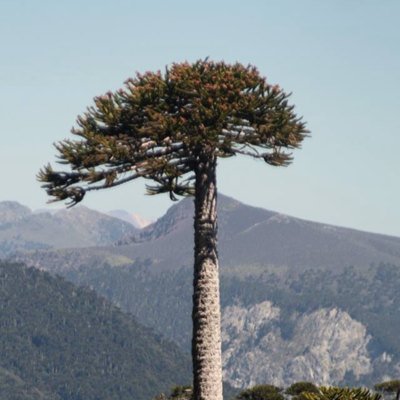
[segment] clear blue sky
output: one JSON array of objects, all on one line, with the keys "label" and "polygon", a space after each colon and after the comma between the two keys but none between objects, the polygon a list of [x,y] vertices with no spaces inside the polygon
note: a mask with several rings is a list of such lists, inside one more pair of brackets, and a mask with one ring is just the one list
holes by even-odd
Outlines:
[{"label": "clear blue sky", "polygon": [[[43,208],[47,199],[34,177],[41,166],[55,157],[52,143],[67,137],[76,117],[90,105],[93,97],[121,87],[124,80],[138,71],[162,69],[173,61],[194,60],[208,56],[213,59],[254,64],[273,83],[279,83],[287,92],[293,92],[292,100],[298,113],[304,116],[312,135],[296,153],[294,163],[287,169],[277,169],[260,162],[238,158],[220,162],[218,175],[220,191],[247,203],[307,219],[400,236],[400,153],[400,2],[395,0],[274,0],[216,0],[188,1],[76,0],[62,1],[0,0],[0,81],[1,183],[0,200],[16,200],[33,208]],[[84,205],[102,210],[122,208],[150,217],[159,217],[171,204],[168,197],[144,197],[144,183],[134,183],[127,187],[89,194],[84,201]]]}]

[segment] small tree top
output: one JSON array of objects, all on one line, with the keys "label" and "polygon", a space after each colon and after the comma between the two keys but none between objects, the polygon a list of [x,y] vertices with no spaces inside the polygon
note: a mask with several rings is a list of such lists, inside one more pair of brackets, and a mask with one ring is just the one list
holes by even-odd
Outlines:
[{"label": "small tree top", "polygon": [[385,381],[374,385],[374,389],[377,391],[384,392],[392,392],[390,393],[396,392],[400,390],[400,380],[391,380],[389,381]]},{"label": "small tree top", "polygon": [[277,387],[273,385],[265,384],[257,385],[242,391],[236,396],[235,400],[284,400],[284,396],[281,393],[282,389]]},{"label": "small tree top", "polygon": [[320,387],[318,392],[304,392],[300,395],[302,399],[309,400],[369,400],[381,400],[382,396],[379,394],[370,392],[368,389],[364,388],[333,387]]},{"label": "small tree top", "polygon": [[303,392],[309,392],[314,393],[318,392],[318,389],[316,385],[311,382],[305,381],[301,381],[294,383],[289,387],[286,389],[285,393],[293,396],[298,395],[299,395]]},{"label": "small tree top", "polygon": [[38,173],[38,179],[54,201],[69,199],[71,205],[78,203],[88,191],[112,187],[142,177],[153,181],[153,185],[147,187],[149,195],[168,192],[173,200],[176,195],[193,195],[194,167],[202,155],[213,157],[230,157],[236,155],[247,155],[275,166],[288,165],[291,160],[290,150],[299,147],[308,132],[304,123],[294,112],[294,107],[288,104],[288,95],[276,85],[270,85],[253,66],[244,66],[238,63],[232,65],[221,62],[213,62],[206,59],[192,63],[177,63],[167,67],[165,72],[146,72],[126,81],[123,89],[94,98],[94,103],[85,113],[77,118],[77,126],[71,130],[78,140],[68,139],[55,144],[58,153],[59,163],[70,165],[67,171],[55,171],[49,164]]}]

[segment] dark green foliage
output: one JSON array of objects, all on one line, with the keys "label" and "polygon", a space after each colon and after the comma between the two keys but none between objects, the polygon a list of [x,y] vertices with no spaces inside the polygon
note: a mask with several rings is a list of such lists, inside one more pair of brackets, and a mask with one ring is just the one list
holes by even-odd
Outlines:
[{"label": "dark green foliage", "polygon": [[296,382],[286,389],[285,393],[293,396],[298,395],[299,395],[303,392],[311,392],[315,393],[319,391],[316,385],[311,382],[302,381],[300,382]]},{"label": "dark green foliage", "polygon": [[391,381],[387,381],[379,383],[374,385],[374,389],[377,391],[382,392],[396,393],[399,389],[400,391],[400,380],[389,380]]},{"label": "dark green foliage", "polygon": [[169,396],[167,396],[163,393],[156,396],[153,400],[193,400],[193,387],[191,386],[176,386],[171,389],[171,392]]},{"label": "dark green foliage", "polygon": [[[297,382],[286,389],[284,393],[303,400],[380,400],[382,396],[380,394],[372,393],[368,388],[350,387],[318,387],[311,382]],[[281,394],[283,389],[267,384],[262,384],[241,391],[233,400],[284,400],[285,397]],[[192,400],[192,386],[177,386],[172,388],[171,392],[169,396],[162,394],[157,396],[152,400]],[[375,385],[375,389],[392,392],[397,390],[400,381],[388,381],[381,384]],[[224,395],[224,398],[229,398]]]},{"label": "dark green foliage", "polygon": [[[169,396],[167,396],[163,393],[156,396],[153,400],[193,400],[193,390],[192,386],[176,386],[171,389],[171,392]],[[238,389],[235,389],[228,384],[224,382],[223,389],[223,396],[224,400],[230,400],[234,398],[238,391]]]},{"label": "dark green foliage", "polygon": [[[88,289],[80,289],[65,281],[34,269],[28,269],[16,264],[0,263],[0,366],[5,373],[0,375],[0,380],[15,376],[14,382],[8,379],[9,387],[16,387],[18,383],[33,399],[76,400],[116,400],[149,399],[174,384],[190,382],[190,360],[182,355],[174,345],[155,336],[152,331],[140,326],[130,317]],[[39,398],[37,393],[44,393]]]},{"label": "dark green foliage", "polygon": [[189,352],[191,336],[191,319],[192,273],[189,268],[182,268],[174,273],[170,271],[155,271],[156,267],[147,261],[137,260],[134,265],[115,268],[106,264],[102,265],[92,265],[70,270],[65,274],[66,278],[80,285],[87,285],[94,288],[98,292],[137,317],[144,325],[152,327],[167,337],[174,339],[185,351]]},{"label": "dark green foliage", "polygon": [[193,398],[193,390],[192,386],[177,386],[172,389],[169,399],[174,400],[192,400]]},{"label": "dark green foliage", "polygon": [[314,393],[305,392],[301,395],[307,400],[381,400],[381,395],[375,393],[371,393],[368,389],[362,388],[350,388],[328,387],[321,387],[318,392]]},{"label": "dark green foliage", "polygon": [[251,388],[245,390],[239,393],[236,398],[238,400],[284,400],[284,396],[281,393],[282,389],[272,385],[265,384],[263,385],[258,385]]},{"label": "dark green foliage", "polygon": [[259,73],[255,67],[202,60],[192,63],[176,63],[166,69],[165,74],[148,72],[127,80],[123,89],[95,98],[93,106],[77,119],[77,127],[71,131],[81,140],[66,140],[56,144],[61,164],[69,164],[72,170],[54,171],[50,165],[42,169],[38,176],[48,194],[59,200],[69,200],[72,205],[81,201],[87,191],[112,187],[141,177],[153,181],[154,185],[148,187],[148,194],[168,192],[173,200],[176,195],[194,195],[193,173],[203,150],[211,157],[230,157],[236,155],[247,155],[275,166],[288,165],[292,158],[288,150],[298,148],[308,132],[303,122],[294,114],[294,107],[288,104],[288,95],[279,88],[268,83]]}]

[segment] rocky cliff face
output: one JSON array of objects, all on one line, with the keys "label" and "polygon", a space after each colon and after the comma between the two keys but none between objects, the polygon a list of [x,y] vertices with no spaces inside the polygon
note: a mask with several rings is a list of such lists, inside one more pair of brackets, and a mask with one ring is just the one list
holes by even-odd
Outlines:
[{"label": "rocky cliff face", "polygon": [[367,348],[370,338],[364,325],[351,318],[349,314],[336,308],[322,309],[295,317],[293,331],[290,338],[286,338],[281,329],[282,323],[280,309],[266,301],[247,308],[237,305],[225,307],[222,318],[224,379],[236,387],[246,387],[262,382],[266,382],[277,385],[289,385],[296,381],[311,381],[321,384],[330,384],[343,381],[347,372],[352,373],[357,380],[363,375],[371,374],[372,362]]}]

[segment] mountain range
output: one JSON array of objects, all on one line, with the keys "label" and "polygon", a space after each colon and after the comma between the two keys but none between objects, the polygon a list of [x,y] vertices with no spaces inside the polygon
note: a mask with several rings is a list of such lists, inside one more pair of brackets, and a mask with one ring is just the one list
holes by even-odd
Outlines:
[{"label": "mountain range", "polygon": [[[243,387],[257,383],[290,384],[297,380],[311,380],[321,384],[371,384],[400,373],[400,347],[396,335],[400,327],[400,303],[395,282],[400,278],[400,238],[370,233],[308,221],[245,205],[220,194],[218,207],[223,341],[224,377],[234,387]],[[78,284],[90,287],[136,317],[138,321],[175,341],[184,351],[189,352],[191,329],[191,295],[193,244],[193,201],[185,199],[170,208],[166,214],[154,223],[130,235],[123,235],[116,245],[62,249],[52,248],[15,252],[14,257],[36,267],[61,275]]]},{"label": "mountain range", "polygon": [[5,257],[14,252],[18,251],[38,249],[100,246],[117,242],[136,234],[137,230],[132,224],[81,206],[70,209],[65,209],[54,212],[44,211],[34,212],[27,207],[12,201],[0,202],[0,257]]},{"label": "mountain range", "polygon": [[[249,273],[248,267],[261,271],[267,266],[286,267],[290,269],[323,268],[332,270],[350,265],[363,266],[376,262],[400,263],[400,238],[370,233],[307,221],[259,208],[247,206],[231,198],[220,195],[218,208],[219,244],[220,263],[222,271],[230,271],[240,269]],[[185,199],[179,203],[171,207],[166,214],[153,224],[145,228],[140,234],[138,242],[119,247],[116,252],[132,258],[157,258],[161,268],[176,268],[192,261],[193,221],[193,203],[191,199]]]}]

